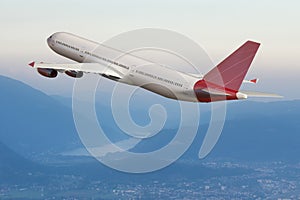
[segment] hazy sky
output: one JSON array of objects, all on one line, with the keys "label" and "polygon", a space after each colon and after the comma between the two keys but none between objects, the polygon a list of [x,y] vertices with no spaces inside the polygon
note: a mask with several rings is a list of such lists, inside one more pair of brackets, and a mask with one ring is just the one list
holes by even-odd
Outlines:
[{"label": "hazy sky", "polygon": [[71,95],[72,89],[72,78],[61,76],[54,80],[48,80],[38,75],[34,70],[27,66],[30,61],[35,60],[49,62],[66,63],[70,61],[54,53],[49,49],[46,43],[46,38],[54,32],[61,31],[67,31],[100,42],[120,33],[134,29],[148,27],[169,29],[184,34],[201,45],[208,53],[211,58],[216,64],[249,38],[262,43],[260,49],[248,75],[248,78],[257,77],[261,79],[260,84],[251,88],[255,90],[273,92],[284,95],[289,99],[300,98],[299,84],[300,68],[300,22],[300,1],[293,0],[281,1],[262,0],[240,1],[236,0],[222,1],[212,0],[208,1],[194,0],[184,0],[180,1],[172,0],[153,0],[149,1],[135,0],[85,1],[81,0],[65,1],[52,0],[46,1],[29,0],[25,1],[10,0],[0,2],[1,45],[0,56],[0,74],[20,80],[49,94]]}]

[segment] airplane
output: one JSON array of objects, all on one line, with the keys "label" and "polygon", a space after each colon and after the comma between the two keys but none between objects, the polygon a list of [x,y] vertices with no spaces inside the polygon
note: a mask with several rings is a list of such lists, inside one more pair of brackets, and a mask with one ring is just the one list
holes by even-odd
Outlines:
[{"label": "airplane", "polygon": [[[47,40],[48,46],[56,53],[77,62],[72,64],[53,64],[32,62],[29,65],[34,68],[42,75],[49,78],[57,78],[58,72],[64,73],[73,78],[80,78],[85,74],[91,73],[98,74],[106,78],[123,83],[140,87],[168,98],[184,101],[195,102],[209,102],[246,99],[249,97],[281,97],[278,95],[258,92],[238,91],[243,83],[256,83],[259,79],[245,80],[244,79],[260,45],[259,43],[252,41],[247,41],[235,51],[207,73],[205,75],[189,73],[175,70],[170,66],[166,66],[119,50],[66,32],[58,32],[51,35]],[[121,55],[127,55],[122,57]]]}]

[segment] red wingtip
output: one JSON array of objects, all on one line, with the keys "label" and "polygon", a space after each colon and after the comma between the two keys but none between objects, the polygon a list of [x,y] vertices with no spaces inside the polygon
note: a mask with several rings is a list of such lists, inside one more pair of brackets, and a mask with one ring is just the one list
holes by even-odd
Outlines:
[{"label": "red wingtip", "polygon": [[253,79],[251,80],[250,81],[250,82],[257,83],[258,79]]},{"label": "red wingtip", "polygon": [[36,62],[31,62],[29,65],[29,66],[34,67],[35,63]]}]

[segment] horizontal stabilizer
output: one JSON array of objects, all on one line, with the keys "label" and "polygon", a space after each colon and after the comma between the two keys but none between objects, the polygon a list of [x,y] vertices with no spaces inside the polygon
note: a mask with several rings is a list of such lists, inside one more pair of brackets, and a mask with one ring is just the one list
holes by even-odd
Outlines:
[{"label": "horizontal stabilizer", "polygon": [[276,94],[267,93],[252,91],[239,91],[245,94],[249,97],[261,97],[276,98],[283,98],[283,96]]}]

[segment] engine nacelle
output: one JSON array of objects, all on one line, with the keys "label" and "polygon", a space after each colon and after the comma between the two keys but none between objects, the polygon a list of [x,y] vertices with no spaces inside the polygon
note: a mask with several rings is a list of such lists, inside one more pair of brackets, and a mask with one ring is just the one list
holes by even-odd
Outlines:
[{"label": "engine nacelle", "polygon": [[81,71],[68,70],[64,72],[71,77],[76,78],[81,78],[83,76],[83,72]]},{"label": "engine nacelle", "polygon": [[58,73],[55,69],[41,68],[37,68],[38,73],[46,77],[51,78],[55,78],[58,74]]}]

